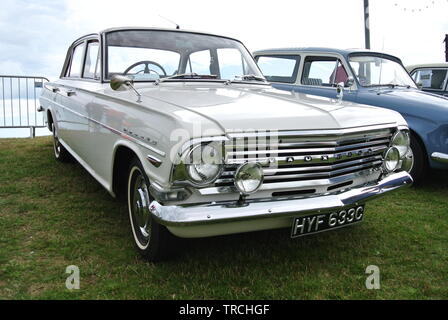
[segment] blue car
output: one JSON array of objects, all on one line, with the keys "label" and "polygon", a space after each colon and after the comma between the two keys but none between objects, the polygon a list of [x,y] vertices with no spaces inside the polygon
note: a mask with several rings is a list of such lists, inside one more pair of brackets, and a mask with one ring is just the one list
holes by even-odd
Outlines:
[{"label": "blue car", "polygon": [[414,162],[411,174],[417,183],[423,179],[428,168],[443,169],[448,169],[448,98],[438,95],[421,91],[404,67],[400,59],[392,55],[366,50],[344,50],[324,48],[285,48],[283,49],[271,49],[254,52],[254,56],[261,70],[267,79],[278,89],[290,91],[296,93],[313,95],[387,108],[401,113],[408,123],[411,130],[410,136]]}]

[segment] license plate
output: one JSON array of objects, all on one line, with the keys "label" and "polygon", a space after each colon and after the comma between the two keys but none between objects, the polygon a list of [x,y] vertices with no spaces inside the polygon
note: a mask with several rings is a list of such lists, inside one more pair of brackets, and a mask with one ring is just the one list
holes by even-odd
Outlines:
[{"label": "license plate", "polygon": [[294,218],[291,234],[292,239],[303,236],[332,230],[361,222],[364,216],[364,206],[357,206],[355,207],[350,207],[340,210],[327,213],[311,215],[307,216]]}]

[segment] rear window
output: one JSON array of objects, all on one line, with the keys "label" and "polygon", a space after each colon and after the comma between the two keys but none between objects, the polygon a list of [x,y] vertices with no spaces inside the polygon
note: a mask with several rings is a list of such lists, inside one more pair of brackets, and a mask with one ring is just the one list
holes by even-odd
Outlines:
[{"label": "rear window", "polygon": [[256,59],[259,67],[267,80],[272,82],[293,83],[296,81],[300,60],[300,56],[282,55],[270,55],[268,56],[260,56]]}]

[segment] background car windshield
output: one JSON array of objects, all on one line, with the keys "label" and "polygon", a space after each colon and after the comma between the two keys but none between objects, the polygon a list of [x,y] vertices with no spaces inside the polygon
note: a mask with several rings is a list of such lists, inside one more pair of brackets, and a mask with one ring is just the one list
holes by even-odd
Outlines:
[{"label": "background car windshield", "polygon": [[221,37],[184,32],[180,32],[149,30],[132,30],[111,32],[106,35],[107,55],[107,78],[109,79],[116,74],[129,76],[138,81],[149,81],[172,76],[177,74],[194,73],[201,75],[214,75],[216,79],[233,80],[238,80],[239,76],[250,74],[259,77],[263,77],[252,58],[243,45],[237,41]]},{"label": "background car windshield", "polygon": [[386,58],[375,56],[351,56],[349,60],[352,68],[361,86],[372,86],[391,85],[408,86],[416,88],[415,84],[402,65],[395,61]]}]

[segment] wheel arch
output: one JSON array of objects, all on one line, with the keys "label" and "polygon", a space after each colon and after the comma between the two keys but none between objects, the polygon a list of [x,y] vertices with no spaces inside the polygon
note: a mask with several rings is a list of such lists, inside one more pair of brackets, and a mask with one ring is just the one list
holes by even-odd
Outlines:
[{"label": "wheel arch", "polygon": [[124,142],[120,142],[115,145],[114,150],[113,156],[112,173],[112,183],[111,185],[113,194],[118,198],[122,198],[125,193],[127,176],[129,165],[133,158],[137,158],[143,163],[141,158],[139,154],[138,148],[129,143]]},{"label": "wheel arch", "polygon": [[47,127],[50,132],[52,132],[52,124],[54,123],[53,114],[52,116],[52,111],[51,109],[47,109],[46,113],[47,119]]}]

